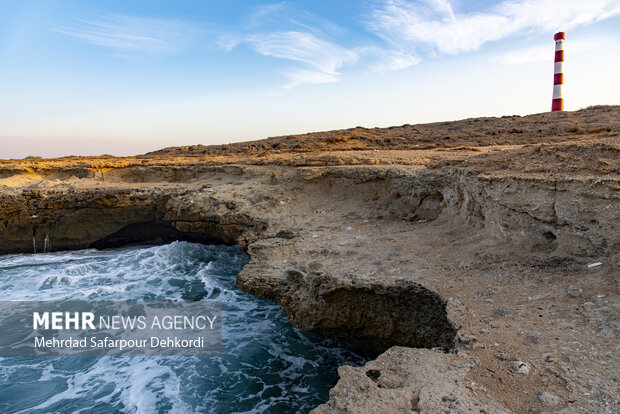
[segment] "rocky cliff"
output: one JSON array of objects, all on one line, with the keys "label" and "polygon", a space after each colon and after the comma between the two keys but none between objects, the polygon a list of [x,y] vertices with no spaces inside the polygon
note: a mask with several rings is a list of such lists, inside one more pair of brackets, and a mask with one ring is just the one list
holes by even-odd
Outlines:
[{"label": "rocky cliff", "polygon": [[526,117],[489,118],[371,130],[358,128],[213,147],[198,146],[171,148],[143,156],[13,160],[0,161],[0,253],[116,246],[129,243],[185,240],[238,245],[252,257],[235,282],[242,290],[278,302],[294,325],[350,344],[383,352],[364,368],[343,367],[329,402],[316,412],[616,412],[620,395],[618,383],[618,263],[620,247],[620,107],[597,107],[573,113],[543,114]]}]

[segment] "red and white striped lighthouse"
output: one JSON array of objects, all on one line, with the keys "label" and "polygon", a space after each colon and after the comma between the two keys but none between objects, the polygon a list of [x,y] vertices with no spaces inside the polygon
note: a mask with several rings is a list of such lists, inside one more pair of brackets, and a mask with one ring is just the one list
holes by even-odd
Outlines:
[{"label": "red and white striped lighthouse", "polygon": [[552,105],[551,111],[563,111],[563,94],[562,90],[563,86],[563,74],[564,50],[565,32],[559,32],[554,35],[555,45],[554,74],[554,81]]}]

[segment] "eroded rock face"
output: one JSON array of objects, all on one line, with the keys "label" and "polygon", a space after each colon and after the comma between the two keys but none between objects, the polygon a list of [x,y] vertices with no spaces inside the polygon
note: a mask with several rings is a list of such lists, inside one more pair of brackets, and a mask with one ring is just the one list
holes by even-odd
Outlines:
[{"label": "eroded rock face", "polygon": [[[620,238],[616,223],[620,222],[620,214],[615,207],[620,189],[616,180],[578,179],[555,180],[473,175],[453,169],[435,171],[396,171],[392,168],[334,167],[299,169],[295,175],[271,185],[303,185],[302,191],[315,193],[320,197],[324,186],[331,186],[331,193],[342,190],[342,195],[356,189],[359,194],[348,194],[358,203],[367,201],[374,211],[385,208],[382,212],[387,219],[434,220],[441,215],[458,216],[474,225],[482,225],[490,235],[521,244],[532,250],[578,255],[608,254],[620,250]],[[39,244],[48,233],[54,240],[56,249],[82,248],[129,225],[149,222],[170,224],[183,232],[202,233],[229,244],[238,243],[244,248],[267,230],[263,210],[252,203],[256,196],[245,192],[230,193],[228,188],[200,189],[187,185],[167,186],[163,188],[71,188],[65,191],[54,188],[37,188],[0,196],[1,212],[1,253],[31,251],[33,236]],[[277,224],[286,227],[286,217],[280,217]],[[278,203],[271,197],[269,203]]]},{"label": "eroded rock face", "polygon": [[468,386],[464,378],[473,362],[466,358],[433,350],[393,347],[374,360],[361,367],[344,366],[339,368],[340,381],[330,392],[329,402],[314,409],[312,414],[343,413],[375,414],[448,413],[504,413],[509,412],[491,399],[475,395]]},{"label": "eroded rock face", "polygon": [[[616,182],[563,181],[480,176],[450,168],[439,170],[425,170],[388,167],[326,167],[320,168],[282,169],[280,174],[258,168],[231,171],[234,182],[221,183],[221,174],[214,181],[202,180],[198,183],[145,187],[86,188],[72,187],[60,190],[53,186],[26,190],[2,197],[3,208],[0,250],[4,252],[33,251],[33,239],[41,251],[46,235],[54,249],[108,247],[135,242],[162,242],[176,239],[233,244],[239,244],[253,258],[237,278],[237,286],[252,294],[277,301],[286,312],[294,325],[337,339],[352,346],[384,350],[393,345],[451,349],[460,325],[448,313],[442,287],[433,280],[424,280],[421,263],[407,268],[408,275],[381,268],[390,260],[389,246],[372,261],[356,259],[357,252],[368,250],[369,238],[343,223],[362,220],[362,226],[379,221],[404,222],[411,226],[428,222],[462,222],[491,239],[508,241],[524,249],[571,254],[606,254],[619,246],[615,223],[620,222],[617,209],[595,207],[617,202]],[[364,263],[365,269],[356,268],[357,263]]]},{"label": "eroded rock face", "polygon": [[[356,280],[352,278],[343,278],[317,269],[287,270],[283,277],[276,279],[257,270],[257,266],[251,263],[239,275],[236,284],[242,289],[256,295],[277,301],[294,325],[337,340],[352,347],[382,351],[395,344],[417,347],[440,347],[447,350],[453,347],[457,329],[447,316],[446,303],[438,294],[419,284],[406,279],[383,281]],[[249,251],[253,258],[257,246],[252,245]]]},{"label": "eroded rock face", "polygon": [[0,253],[33,252],[38,245],[41,252],[47,236],[54,250],[76,249],[85,248],[96,242],[133,224],[160,221],[165,201],[180,190],[171,188],[167,191],[156,191],[145,189],[121,188],[109,188],[89,189],[73,188],[59,189],[51,187],[45,187],[24,190],[10,194],[1,194],[0,199],[3,207],[0,222],[1,235]]}]

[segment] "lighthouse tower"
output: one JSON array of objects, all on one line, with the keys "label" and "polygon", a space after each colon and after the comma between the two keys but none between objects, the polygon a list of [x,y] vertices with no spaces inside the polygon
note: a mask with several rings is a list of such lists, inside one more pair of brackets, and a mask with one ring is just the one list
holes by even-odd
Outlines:
[{"label": "lighthouse tower", "polygon": [[563,111],[564,106],[563,103],[563,74],[564,50],[565,32],[559,32],[554,35],[555,45],[554,74],[554,81],[552,105],[551,111]]}]

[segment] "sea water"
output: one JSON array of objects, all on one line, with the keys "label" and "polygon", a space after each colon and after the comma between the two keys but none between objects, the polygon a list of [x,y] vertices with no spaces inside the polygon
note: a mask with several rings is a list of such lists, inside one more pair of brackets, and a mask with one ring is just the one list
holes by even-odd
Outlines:
[{"label": "sea water", "polygon": [[328,399],[328,391],[337,381],[337,367],[344,364],[361,365],[368,357],[342,347],[330,340],[293,328],[277,304],[244,293],[234,286],[235,277],[249,258],[236,247],[175,242],[167,245],[132,247],[99,251],[95,249],[41,254],[24,254],[0,256],[0,301],[82,300],[108,300],[183,301],[216,300],[223,303],[223,354],[214,357],[0,357],[0,413],[254,413],[291,413],[306,412]]}]

